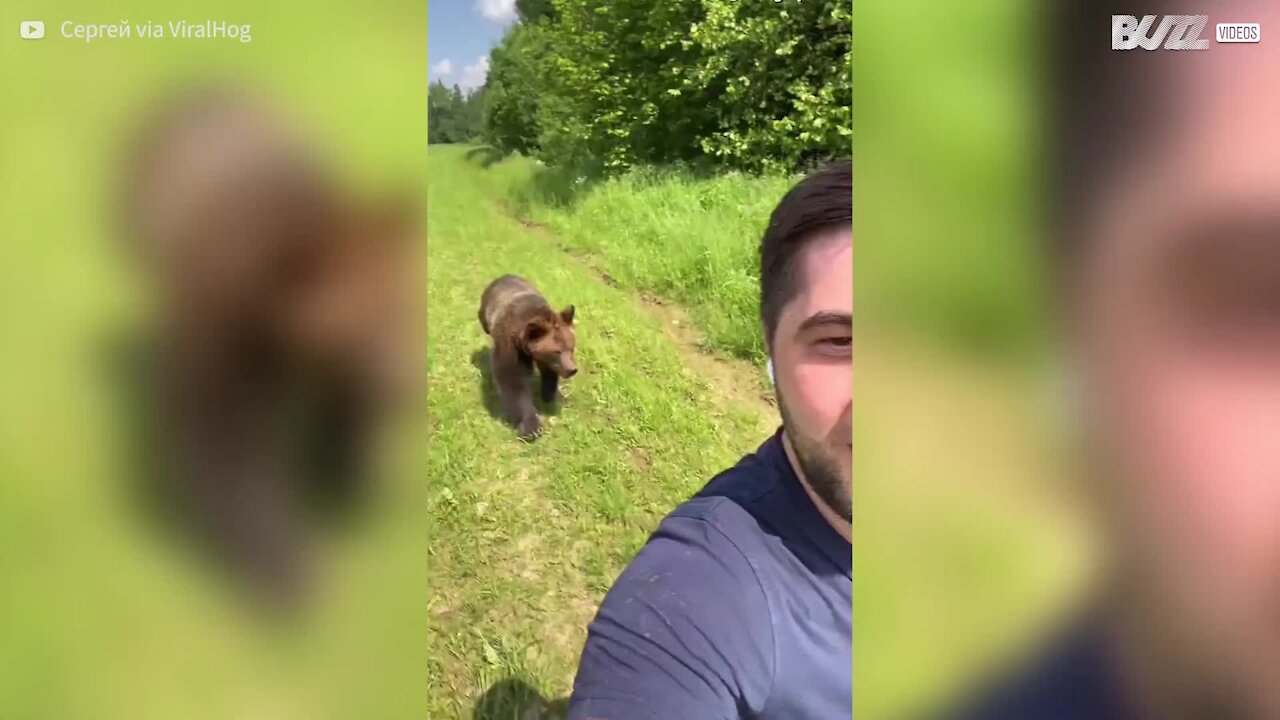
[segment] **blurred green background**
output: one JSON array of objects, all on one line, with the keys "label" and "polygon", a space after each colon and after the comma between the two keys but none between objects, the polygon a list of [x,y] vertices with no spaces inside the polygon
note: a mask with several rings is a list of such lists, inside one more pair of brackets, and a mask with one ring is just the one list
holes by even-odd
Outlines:
[{"label": "blurred green background", "polygon": [[1019,658],[1068,615],[1094,567],[1094,556],[1072,486],[1071,449],[1056,370],[1039,213],[1041,180],[1048,174],[1039,150],[1045,120],[1040,112],[1042,7],[1028,0],[988,0],[962,4],[909,1],[856,4],[854,17],[855,297],[858,314],[855,369],[855,515],[854,640],[855,718],[905,718],[946,705]]},{"label": "blurred green background", "polygon": [[[395,472],[367,526],[332,543],[326,589],[304,615],[269,624],[249,614],[210,569],[141,515],[127,489],[127,424],[110,378],[111,340],[135,320],[141,307],[135,282],[115,247],[111,213],[120,136],[150,99],[205,75],[242,77],[271,89],[284,106],[302,118],[358,182],[421,181],[425,148],[426,7],[420,2],[270,4],[240,0],[211,3],[125,1],[109,5],[85,2],[7,3],[0,13],[0,154],[0,214],[6,219],[0,265],[0,582],[0,718],[423,718],[422,656],[425,531],[421,524],[420,442],[397,441]],[[179,39],[76,40],[60,37],[60,24],[184,20],[195,23],[210,19],[252,25],[252,41]],[[43,40],[21,40],[17,28],[22,20],[44,20],[47,34]]]},{"label": "blurred green background", "polygon": [[[291,8],[236,0],[216,6],[127,0],[106,10],[87,2],[8,6],[1,10],[0,208],[6,223],[0,262],[0,648],[0,718],[287,718],[424,717],[426,542],[422,439],[405,434],[399,472],[369,528],[334,547],[329,593],[288,627],[255,624],[206,570],[137,516],[121,476],[127,450],[114,389],[104,377],[110,338],[138,314],[136,290],[112,243],[109,216],[117,138],[142,103],[209,70],[244,74],[276,90],[363,180],[421,176],[426,139],[426,3],[347,4],[329,0]],[[1015,654],[1060,617],[1089,575],[1092,557],[1071,492],[1069,454],[1057,431],[1037,223],[1038,103],[1037,5],[1027,0],[945,4],[908,0],[855,6],[853,67],[858,333],[855,475],[855,716],[896,718],[936,706]],[[58,35],[61,21],[102,22],[211,18],[252,24],[253,40],[67,40]],[[44,19],[45,40],[20,40],[18,22]]]}]

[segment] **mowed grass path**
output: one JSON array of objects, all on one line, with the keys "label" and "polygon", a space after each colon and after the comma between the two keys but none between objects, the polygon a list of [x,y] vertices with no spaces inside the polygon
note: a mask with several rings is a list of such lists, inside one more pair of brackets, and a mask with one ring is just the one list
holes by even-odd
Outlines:
[{"label": "mowed grass path", "polygon": [[[754,449],[776,425],[761,370],[749,364],[700,354],[677,313],[658,308],[604,281],[587,259],[564,252],[550,233],[518,223],[505,212],[486,170],[468,159],[465,148],[432,146],[429,156],[428,322],[430,582],[429,685],[431,717],[522,718],[546,701],[555,717],[569,692],[586,629],[603,594],[666,513],[697,490],[713,475]],[[576,304],[579,375],[562,386],[566,400],[537,442],[525,444],[485,407],[487,340],[475,316],[485,284],[507,272],[523,275],[540,288],[555,307]]]}]

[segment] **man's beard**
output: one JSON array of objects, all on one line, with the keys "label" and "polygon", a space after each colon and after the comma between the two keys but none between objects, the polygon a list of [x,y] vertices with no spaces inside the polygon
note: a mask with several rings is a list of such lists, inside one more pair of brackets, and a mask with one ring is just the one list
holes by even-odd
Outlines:
[{"label": "man's beard", "polygon": [[847,522],[852,523],[852,502],[850,490],[838,464],[821,441],[815,441],[798,433],[795,424],[790,421],[785,402],[779,392],[778,399],[783,421],[783,428],[805,480],[813,491],[831,511]]}]

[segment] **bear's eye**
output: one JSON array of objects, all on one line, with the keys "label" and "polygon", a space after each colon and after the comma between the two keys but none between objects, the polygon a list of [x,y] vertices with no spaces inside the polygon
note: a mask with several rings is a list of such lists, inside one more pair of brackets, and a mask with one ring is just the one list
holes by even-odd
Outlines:
[{"label": "bear's eye", "polygon": [[526,327],[526,338],[530,341],[535,341],[545,336],[547,332],[546,328],[536,323],[532,323]]}]

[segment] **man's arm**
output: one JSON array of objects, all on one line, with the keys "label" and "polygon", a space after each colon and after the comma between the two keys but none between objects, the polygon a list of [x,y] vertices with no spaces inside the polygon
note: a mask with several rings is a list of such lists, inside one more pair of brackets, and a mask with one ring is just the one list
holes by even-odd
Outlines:
[{"label": "man's arm", "polygon": [[775,664],[773,630],[767,601],[756,575],[745,555],[722,531],[703,519],[676,516],[668,517],[609,592],[589,630],[570,705],[569,720],[666,720],[671,718],[734,719],[758,712],[767,700],[772,684]]}]

